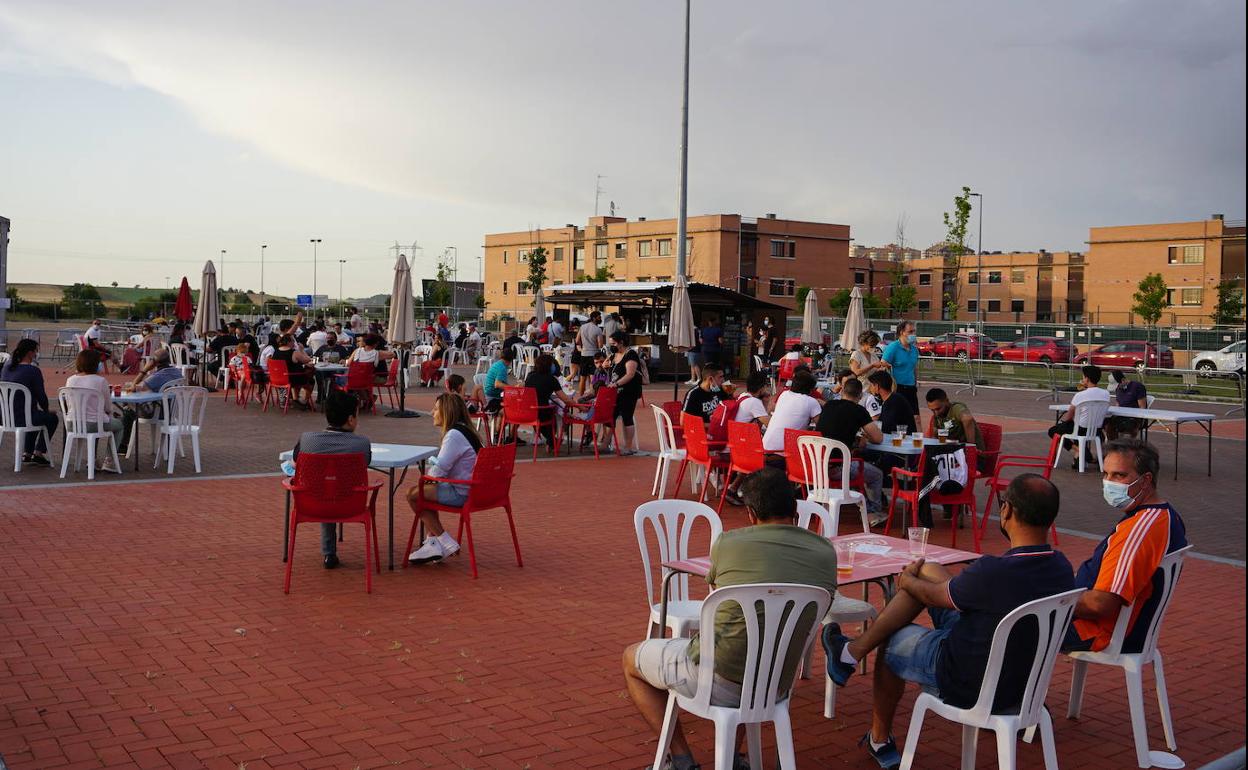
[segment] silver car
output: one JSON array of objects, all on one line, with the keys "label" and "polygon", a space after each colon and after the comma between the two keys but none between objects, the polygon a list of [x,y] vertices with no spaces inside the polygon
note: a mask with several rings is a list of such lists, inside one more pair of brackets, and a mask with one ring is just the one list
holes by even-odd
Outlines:
[{"label": "silver car", "polygon": [[1194,353],[1192,359],[1192,367],[1199,371],[1236,371],[1243,372],[1245,368],[1245,341],[1241,340],[1216,351],[1203,351]]}]

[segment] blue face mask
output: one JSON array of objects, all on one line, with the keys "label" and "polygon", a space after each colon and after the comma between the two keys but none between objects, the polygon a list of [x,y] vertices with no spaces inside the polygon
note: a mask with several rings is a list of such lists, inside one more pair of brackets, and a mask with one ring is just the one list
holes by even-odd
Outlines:
[{"label": "blue face mask", "polygon": [[1106,503],[1117,509],[1124,509],[1135,503],[1135,497],[1131,494],[1130,488],[1141,479],[1136,479],[1136,482],[1125,483],[1103,480],[1103,497]]},{"label": "blue face mask", "polygon": [[907,342],[910,344],[914,344],[917,340],[917,335],[913,334],[907,335]]}]

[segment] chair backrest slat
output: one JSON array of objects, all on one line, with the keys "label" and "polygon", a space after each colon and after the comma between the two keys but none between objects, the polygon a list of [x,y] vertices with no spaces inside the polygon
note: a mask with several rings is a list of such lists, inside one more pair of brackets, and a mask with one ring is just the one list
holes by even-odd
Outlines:
[{"label": "chair backrest slat", "polygon": [[470,486],[466,506],[471,510],[481,510],[498,507],[509,504],[509,494],[514,471],[516,448],[515,442],[496,446],[483,446],[478,452],[471,480],[475,482]]},{"label": "chair backrest slat", "polygon": [[[695,501],[678,499],[663,499],[644,503],[635,510],[634,525],[646,581],[647,599],[650,605],[656,604],[659,594],[656,571],[652,571],[647,536],[647,531],[653,531],[657,542],[659,563],[687,559],[690,555],[689,546],[693,532],[701,521],[705,521],[709,532],[708,549],[723,532],[722,520],[712,507]],[[682,572],[671,580],[668,597],[673,601],[685,601],[689,599],[689,575]]]},{"label": "chair backrest slat", "polygon": [[[1155,595],[1154,611],[1148,620],[1148,627],[1145,633],[1143,647],[1140,652],[1144,660],[1151,660],[1155,652],[1162,621],[1173,595],[1173,591],[1181,574],[1186,554],[1193,547],[1189,545],[1163,556],[1157,571],[1160,576],[1160,595]],[[1121,654],[1126,638],[1131,618],[1137,614],[1135,605],[1131,604],[1121,608],[1110,642],[1103,652],[1107,654]],[[1148,601],[1153,601],[1154,596],[1150,596]]]},{"label": "chair backrest slat", "polygon": [[705,426],[701,418],[683,412],[681,418],[688,459],[705,465],[710,462],[710,451]]},{"label": "chair backrest slat", "polygon": [[728,446],[733,467],[740,472],[750,473],[762,469],[765,463],[761,432],[757,424],[752,422],[744,423],[734,421],[728,424]]},{"label": "chair backrest slat", "polygon": [[368,473],[365,455],[361,453],[328,454],[301,452],[295,462],[294,486],[303,488],[293,493],[295,506],[302,513],[314,518],[333,519],[357,515],[365,503],[367,493],[362,489],[367,485]]},{"label": "chair backrest slat", "polygon": [[183,431],[202,427],[209,393],[206,388],[196,386],[176,385],[171,384],[161,389],[165,423],[170,427]]},{"label": "chair backrest slat", "polygon": [[[61,387],[58,392],[58,396],[61,412],[64,417],[66,431],[74,433],[103,433],[109,418],[103,393],[95,389],[82,387]],[[88,420],[83,416],[91,412],[95,412],[96,420]]]},{"label": "chair backrest slat", "polygon": [[806,477],[809,490],[825,490],[831,488],[830,469],[831,463],[836,460],[836,455],[840,454],[841,489],[848,490],[850,483],[850,465],[851,453],[848,447],[841,442],[821,436],[799,436],[797,442],[804,473]]},{"label": "chair backrest slat", "polygon": [[[32,420],[31,394],[28,388],[23,384],[14,382],[0,382],[0,427],[11,428],[31,426]],[[17,398],[20,394],[22,398],[19,408]],[[18,414],[22,414],[23,419],[18,420]]]}]

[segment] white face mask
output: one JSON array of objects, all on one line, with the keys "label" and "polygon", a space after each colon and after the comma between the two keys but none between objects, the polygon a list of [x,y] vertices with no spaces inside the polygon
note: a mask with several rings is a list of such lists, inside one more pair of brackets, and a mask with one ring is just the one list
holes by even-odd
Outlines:
[{"label": "white face mask", "polygon": [[1143,478],[1141,477],[1132,482],[1126,483],[1103,480],[1103,497],[1106,503],[1117,509],[1125,509],[1134,505],[1138,496],[1133,496],[1130,491],[1133,486]]}]

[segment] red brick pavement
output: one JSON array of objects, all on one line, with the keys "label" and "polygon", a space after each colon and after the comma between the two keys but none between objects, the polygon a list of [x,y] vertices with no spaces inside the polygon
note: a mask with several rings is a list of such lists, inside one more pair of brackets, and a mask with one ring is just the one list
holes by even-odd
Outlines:
[{"label": "red brick pavement", "polygon": [[[0,753],[13,768],[161,767],[258,768],[301,767],[641,767],[648,764],[654,741],[625,695],[620,669],[621,648],[641,637],[647,618],[630,514],[649,489],[653,460],[637,458],[521,464],[514,497],[526,567],[516,568],[502,516],[480,515],[477,530],[481,578],[471,580],[466,559],[381,575],[370,597],[363,590],[360,532],[349,532],[340,571],[321,570],[314,527],[301,534],[291,596],[281,594],[280,530],[282,497],[276,479],[196,480],[114,487],[73,486],[0,492],[6,576],[0,613]],[[1181,753],[1192,767],[1242,745],[1245,725],[1243,569],[1193,559],[1186,570],[1162,639]],[[1064,768],[1134,766],[1122,676],[1111,670],[1093,670],[1082,721],[1064,719],[1070,665],[1061,662],[1050,696]],[[792,710],[802,766],[872,767],[854,745],[868,721],[869,683],[859,677],[839,696],[837,720],[821,718],[822,681],[801,683]],[[959,732],[931,718],[921,746],[922,767],[955,767]],[[707,759],[711,733],[708,723],[692,720],[694,746]],[[1061,546],[1076,563],[1094,544],[1067,536]],[[980,767],[996,766],[988,735],[980,749]],[[1040,767],[1039,750],[1024,746],[1022,767]],[[1149,718],[1155,748],[1163,740],[1154,708]],[[744,524],[739,509],[725,515],[729,528]],[[399,530],[405,535],[411,514],[401,514]]]}]

